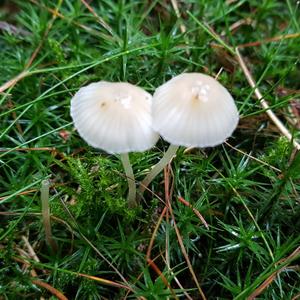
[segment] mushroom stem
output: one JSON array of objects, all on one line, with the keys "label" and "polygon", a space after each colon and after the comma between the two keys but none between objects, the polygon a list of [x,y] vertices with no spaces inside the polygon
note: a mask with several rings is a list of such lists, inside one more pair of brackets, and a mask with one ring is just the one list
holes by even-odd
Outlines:
[{"label": "mushroom stem", "polygon": [[133,171],[129,158],[128,153],[121,153],[120,156],[125,172],[128,184],[129,189],[128,194],[128,199],[127,197],[128,202],[128,206],[131,208],[133,208],[137,206],[136,195],[136,190],[135,179]]},{"label": "mushroom stem", "polygon": [[176,153],[179,146],[176,146],[171,144],[166,152],[159,162],[154,166],[141,183],[139,189],[139,197],[141,198],[144,192],[152,181],[164,168],[171,160]]}]

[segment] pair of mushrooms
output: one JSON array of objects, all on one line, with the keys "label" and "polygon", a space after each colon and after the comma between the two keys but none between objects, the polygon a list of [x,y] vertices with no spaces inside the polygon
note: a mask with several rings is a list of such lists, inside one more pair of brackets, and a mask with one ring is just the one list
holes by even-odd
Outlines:
[{"label": "pair of mushrooms", "polygon": [[152,169],[141,183],[139,190],[140,196],[155,177],[168,163],[176,153],[179,146],[194,147],[211,147],[223,143],[232,133],[236,127],[239,119],[238,112],[233,99],[229,92],[216,80],[210,76],[198,73],[184,73],[175,77],[156,89],[153,97],[141,88],[128,83],[115,83],[103,81],[92,83],[80,89],[71,100],[71,114],[74,124],[82,138],[93,147],[102,149],[109,153],[120,154],[127,178],[129,188],[128,197],[129,208],[137,206],[136,193],[136,186],[133,172],[128,156],[128,152],[144,151],[153,147],[156,143],[160,135],[171,144],[161,160]]}]

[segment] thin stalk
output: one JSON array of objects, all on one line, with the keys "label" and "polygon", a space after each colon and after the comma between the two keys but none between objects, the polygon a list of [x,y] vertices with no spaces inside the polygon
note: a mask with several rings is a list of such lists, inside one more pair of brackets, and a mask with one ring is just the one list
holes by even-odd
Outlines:
[{"label": "thin stalk", "polygon": [[43,180],[42,183],[40,191],[41,193],[42,213],[43,222],[44,226],[46,242],[50,246],[54,253],[57,249],[57,245],[53,239],[52,237],[51,226],[50,217],[49,198],[49,188],[50,184],[48,180]]},{"label": "thin stalk", "polygon": [[129,189],[128,194],[128,199],[127,197],[129,207],[132,208],[137,206],[136,195],[136,190],[135,179],[132,167],[130,163],[128,153],[121,153],[120,156],[125,172],[128,184]]},{"label": "thin stalk", "polygon": [[152,181],[164,168],[171,160],[176,153],[179,146],[176,146],[171,144],[168,149],[165,153],[164,155],[161,159],[152,169],[140,184],[139,193],[139,197],[143,197],[142,196],[144,192]]}]

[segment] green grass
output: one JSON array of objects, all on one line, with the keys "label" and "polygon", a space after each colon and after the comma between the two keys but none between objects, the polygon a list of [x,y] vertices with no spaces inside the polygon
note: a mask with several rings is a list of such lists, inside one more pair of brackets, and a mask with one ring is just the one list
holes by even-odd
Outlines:
[{"label": "green grass", "polygon": [[[0,94],[0,165],[0,299],[38,299],[51,297],[50,291],[32,282],[34,269],[38,279],[60,291],[69,299],[123,299],[127,292],[126,288],[107,285],[103,281],[80,276],[79,272],[131,287],[128,298],[164,299],[185,298],[199,299],[200,295],[179,243],[182,241],[199,283],[207,299],[246,299],[274,275],[258,299],[293,299],[300,294],[300,156],[296,154],[290,142],[280,134],[261,107],[231,51],[238,45],[282,35],[300,32],[300,9],[296,1],[254,0],[236,0],[230,4],[217,0],[182,1],[178,3],[182,18],[178,19],[170,1],[93,1],[89,4],[108,27],[79,1],[42,1],[13,1],[14,9],[4,1],[0,2],[0,19],[24,31],[16,34],[0,30],[0,86],[24,71],[33,52],[41,45],[40,49],[29,68],[27,76]],[[241,119],[238,128],[228,142],[244,154],[224,144],[214,148],[186,152],[181,147],[172,163],[169,177],[160,174],[151,185],[152,194],[148,192],[138,210],[129,210],[126,205],[127,184],[119,158],[91,148],[82,140],[74,129],[70,115],[70,99],[80,87],[94,81],[127,81],[142,87],[151,93],[162,83],[182,72],[202,72],[215,76],[223,68],[218,80],[230,90],[240,111]],[[294,100],[300,99],[299,64],[300,36],[241,49],[241,51],[264,96],[277,116],[285,123],[296,139],[300,137],[299,131],[288,120],[294,117],[290,109]],[[130,157],[138,181],[142,180],[148,171],[161,157],[168,144],[160,140],[154,149],[143,153],[131,153]],[[58,248],[55,252],[46,244],[39,190],[44,179],[51,179],[50,200],[52,234]],[[171,197],[174,220],[171,215],[158,224],[160,215],[165,206],[165,179],[175,186]],[[159,225],[150,256],[164,276],[159,276],[146,260],[147,247],[157,224]],[[177,200],[182,197],[201,213],[209,225],[208,230],[192,210]],[[232,30],[231,24],[251,17],[251,22]],[[29,255],[26,239],[34,249],[39,262]],[[58,9],[60,15],[54,19],[49,9]],[[186,25],[186,34],[179,31],[182,24]],[[30,266],[26,268],[24,262],[27,258]],[[33,148],[48,148],[36,152]],[[176,234],[174,223],[179,231],[180,237]]]}]

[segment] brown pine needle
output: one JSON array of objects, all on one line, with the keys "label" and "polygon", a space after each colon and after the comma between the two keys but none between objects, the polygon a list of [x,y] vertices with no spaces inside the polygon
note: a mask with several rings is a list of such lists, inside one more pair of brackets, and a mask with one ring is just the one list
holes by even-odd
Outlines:
[{"label": "brown pine needle", "polygon": [[198,210],[194,207],[187,201],[182,197],[178,197],[178,200],[186,206],[190,207],[196,215],[201,221],[206,228],[209,229],[209,225],[208,224],[205,220],[204,218]]},{"label": "brown pine needle", "polygon": [[148,248],[146,255],[146,258],[147,260],[150,259],[151,255],[151,253],[153,246],[156,235],[163,218],[166,213],[167,209],[165,206],[158,220],[154,230],[152,234]]},{"label": "brown pine needle", "polygon": [[124,289],[128,290],[132,292],[133,291],[130,287],[110,280],[94,276],[86,274],[80,273],[78,273],[79,276],[87,278],[101,283],[102,284],[115,287]]},{"label": "brown pine needle", "polygon": [[[169,219],[169,212],[168,208],[170,205],[170,189],[169,184],[170,172],[170,164],[168,164],[164,169],[164,176],[165,196],[165,200],[166,202],[165,207],[167,208],[166,215],[166,221],[168,225],[167,226],[171,225],[170,224]],[[169,247],[170,239],[168,230],[166,230],[165,239],[165,255],[166,265],[169,271],[171,269],[170,264]]]},{"label": "brown pine needle", "polygon": [[[166,214],[166,220],[169,226],[170,222],[169,221],[169,211],[168,209],[171,205],[170,200],[172,197],[173,190],[174,186],[174,180],[173,180],[170,188],[170,177],[172,177],[172,179],[174,179],[174,175],[172,172],[171,165],[169,164],[164,168],[165,196],[166,203],[165,208],[167,209]],[[165,252],[166,254],[165,263],[167,267],[169,272],[174,276],[174,280],[183,291],[187,299],[192,299],[191,298],[184,289],[178,279],[173,272],[170,265],[169,246],[169,235],[167,235],[167,230],[166,233],[166,245]],[[172,173],[172,176],[169,174]]]},{"label": "brown pine needle", "polygon": [[172,294],[174,298],[174,299],[178,299],[178,298],[175,293],[174,291],[168,282],[167,278],[164,275],[158,267],[154,262],[153,260],[149,259],[147,259],[147,262],[151,267],[161,278],[166,287],[168,287]]},{"label": "brown pine needle", "polygon": [[48,24],[48,25],[40,42],[38,46],[33,53],[30,58],[26,65],[25,70],[29,68],[32,64],[36,57],[43,45],[56,19],[58,15],[59,8],[60,8],[63,1],[64,0],[58,0],[57,6],[56,7],[53,12],[52,18]]},{"label": "brown pine needle", "polygon": [[[37,277],[37,274],[34,268],[30,266],[30,264],[29,263],[24,261],[20,262],[23,264],[22,270],[23,272],[27,272],[29,268],[30,267],[31,267],[30,270],[30,275],[33,277]],[[20,248],[16,247],[16,249],[22,257],[25,257],[30,259],[31,258],[29,253],[28,253],[24,250]]]},{"label": "brown pine needle", "polygon": [[[36,189],[32,189],[30,190],[24,191],[17,194],[16,196],[26,195],[32,193],[36,192],[38,190]],[[9,196],[2,196],[4,197],[0,197],[0,201],[5,201],[5,199],[11,197]]]},{"label": "brown pine needle", "polygon": [[60,300],[67,300],[69,299],[65,296],[59,291],[53,287],[51,285],[40,280],[35,279],[31,279],[32,283],[38,286],[42,287],[46,289],[53,295]]}]

